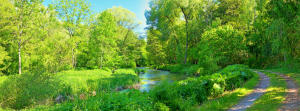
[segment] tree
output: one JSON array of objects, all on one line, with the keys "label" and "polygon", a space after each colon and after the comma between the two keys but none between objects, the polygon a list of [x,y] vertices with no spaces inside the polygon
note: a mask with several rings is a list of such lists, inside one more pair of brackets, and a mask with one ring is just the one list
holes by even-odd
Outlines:
[{"label": "tree", "polygon": [[104,66],[110,66],[109,63],[114,62],[108,57],[116,57],[116,51],[117,51],[116,47],[117,45],[115,36],[116,34],[115,33],[117,29],[117,26],[116,21],[114,17],[110,12],[106,11],[103,11],[98,17],[93,25],[92,29],[92,33],[89,42],[89,46],[90,60],[88,63],[89,67],[93,67],[96,66],[100,68],[101,68]]},{"label": "tree", "polygon": [[159,37],[161,33],[159,31],[155,30],[149,30],[148,33],[147,40],[147,44],[148,58],[150,65],[163,65],[163,63],[165,63],[166,54],[164,52],[162,47],[163,47],[162,43],[158,40],[158,36]]},{"label": "tree", "polygon": [[8,54],[7,49],[11,48],[13,44],[9,41],[13,38],[10,36],[13,36],[14,28],[13,21],[12,21],[15,15],[14,8],[14,6],[10,1],[6,0],[0,0],[1,4],[0,5],[0,42],[0,75],[4,74],[3,73],[2,71],[6,70],[9,66],[9,65],[10,64],[5,62],[10,59],[9,52]]},{"label": "tree", "polygon": [[247,54],[246,48],[245,37],[242,32],[239,31],[235,29],[230,25],[226,25],[224,26],[220,26],[216,28],[214,28],[203,33],[202,37],[202,41],[199,44],[198,49],[199,47],[199,52],[203,52],[204,53],[199,53],[198,57],[201,57],[210,54],[204,54],[208,52],[202,50],[202,49],[207,50],[204,48],[209,48],[212,57],[217,61],[218,65],[223,66],[229,65],[232,64],[240,64],[244,62],[245,60],[244,58]]},{"label": "tree", "polygon": [[190,37],[189,32],[190,26],[189,21],[194,19],[197,15],[197,8],[200,8],[200,0],[187,0],[189,1],[181,0],[177,0],[177,4],[181,11],[184,17],[185,22],[186,36],[186,42],[185,53],[184,64],[187,64],[188,51],[189,41],[189,35]]},{"label": "tree", "polygon": [[17,17],[13,20],[12,20],[17,27],[14,33],[14,40],[18,45],[17,44],[18,49],[18,53],[19,59],[18,57],[19,63],[19,74],[23,73],[22,72],[22,48],[32,40],[36,37],[32,31],[36,29],[39,27],[40,23],[38,20],[41,15],[41,13],[40,11],[42,7],[41,1],[39,0],[29,0],[31,1],[23,0],[16,0],[14,3],[16,9],[15,11],[16,15],[14,16]]},{"label": "tree", "polygon": [[61,21],[63,22],[65,29],[68,33],[71,44],[72,56],[72,65],[74,69],[76,66],[76,51],[81,40],[80,41],[82,35],[79,33],[83,24],[89,15],[90,9],[89,10],[90,4],[85,0],[60,0],[55,3],[56,11],[58,12],[58,16]]},{"label": "tree", "polygon": [[0,46],[0,75],[4,74],[2,72],[2,70],[6,69],[6,67],[4,63],[4,61],[10,59],[10,57],[9,57],[7,52],[4,50],[6,49]]}]

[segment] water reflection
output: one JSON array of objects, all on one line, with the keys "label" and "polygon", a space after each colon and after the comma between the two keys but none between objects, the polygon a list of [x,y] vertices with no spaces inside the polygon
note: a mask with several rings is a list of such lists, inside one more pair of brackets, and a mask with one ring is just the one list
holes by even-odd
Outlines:
[{"label": "water reflection", "polygon": [[147,92],[156,85],[160,82],[164,80],[170,81],[171,82],[184,79],[185,77],[183,75],[179,74],[173,74],[167,71],[157,70],[152,69],[148,68],[142,68],[146,70],[145,73],[143,73],[139,75],[141,82],[140,91],[145,92],[145,91]]}]

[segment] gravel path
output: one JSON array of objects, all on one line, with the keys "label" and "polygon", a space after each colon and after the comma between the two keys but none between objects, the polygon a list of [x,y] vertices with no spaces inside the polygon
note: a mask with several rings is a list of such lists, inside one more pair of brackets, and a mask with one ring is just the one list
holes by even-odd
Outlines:
[{"label": "gravel path", "polygon": [[287,89],[286,93],[287,93],[285,98],[287,98],[283,101],[283,105],[279,108],[279,111],[298,111],[300,107],[299,89],[299,85],[298,87],[293,80],[289,77],[283,74],[275,72],[270,72],[281,76],[281,78],[285,79],[285,80],[287,84]]},{"label": "gravel path", "polygon": [[261,72],[256,72],[258,73],[260,77],[260,81],[258,85],[255,88],[253,92],[244,98],[239,102],[240,103],[236,105],[229,109],[228,111],[243,111],[250,107],[255,101],[256,100],[265,93],[267,88],[270,84],[270,78],[263,73]]}]

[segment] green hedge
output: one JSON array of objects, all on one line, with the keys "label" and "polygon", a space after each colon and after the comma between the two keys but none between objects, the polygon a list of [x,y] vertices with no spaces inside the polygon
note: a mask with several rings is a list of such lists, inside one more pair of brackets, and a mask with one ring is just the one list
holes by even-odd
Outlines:
[{"label": "green hedge", "polygon": [[165,82],[156,87],[151,91],[152,96],[156,102],[157,101],[164,103],[168,106],[174,110],[190,110],[190,109],[193,105],[201,103],[206,100],[209,98],[207,97],[213,97],[220,96],[224,91],[228,90],[232,90],[241,86],[245,81],[249,79],[253,76],[253,72],[249,70],[246,66],[242,65],[233,65],[227,67],[221,71],[217,73],[211,75],[203,76],[196,78],[189,78],[189,79],[172,83]]}]

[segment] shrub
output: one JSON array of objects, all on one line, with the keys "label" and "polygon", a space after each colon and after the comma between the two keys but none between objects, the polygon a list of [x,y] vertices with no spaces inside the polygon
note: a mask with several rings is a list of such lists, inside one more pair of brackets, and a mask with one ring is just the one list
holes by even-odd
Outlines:
[{"label": "shrub", "polygon": [[94,97],[90,97],[86,100],[82,100],[78,99],[71,103],[65,103],[60,105],[56,105],[50,108],[44,107],[36,108],[39,110],[91,110],[98,111],[96,110],[107,111],[134,111],[138,110],[145,111],[151,111],[155,110],[160,111],[167,111],[169,110],[167,106],[162,103],[154,103],[152,98],[147,94],[145,93],[141,93],[140,91],[136,90],[131,90],[131,91],[124,93],[102,93]]},{"label": "shrub", "polygon": [[224,76],[218,73],[217,73],[215,74],[214,74],[210,76],[208,76],[210,80],[211,83],[209,87],[210,87],[209,90],[210,94],[209,92],[209,96],[215,97],[220,95],[224,93],[226,85],[226,76]]},{"label": "shrub", "polygon": [[0,95],[0,104],[3,108],[7,108],[20,109],[30,106],[34,104],[42,103],[47,99],[51,99],[56,96],[57,96],[60,91],[63,91],[64,87],[60,84],[60,82],[56,80],[51,76],[49,74],[45,74],[35,73],[36,74],[24,73],[26,74],[10,76],[1,84],[0,89],[1,90]]},{"label": "shrub", "polygon": [[205,70],[204,69],[204,68],[198,65],[188,65],[180,64],[176,64],[174,65],[162,65],[157,67],[158,69],[167,70],[171,72],[172,73],[177,73],[181,74],[192,75],[197,76],[209,74],[207,73],[211,71]]},{"label": "shrub", "polygon": [[[249,79],[253,76],[253,72],[249,70],[247,66],[243,65],[232,65],[225,68],[218,73],[217,73],[210,75],[203,76],[195,78],[188,78],[188,79],[172,83],[166,82],[164,82],[157,86],[150,92],[155,101],[157,101],[165,104],[174,110],[190,110],[190,109],[193,105],[201,103],[206,100],[210,97],[214,97],[219,96],[224,93],[225,90],[231,90],[241,86],[245,81]],[[173,67],[175,66],[170,66]]]},{"label": "shrub", "polygon": [[254,72],[250,71],[246,65],[241,65],[237,64],[239,65],[231,65],[225,68],[221,71],[220,72],[221,74],[226,76],[226,90],[232,90],[236,88],[241,86],[243,82],[244,83],[247,80],[253,77]]},{"label": "shrub", "polygon": [[191,106],[197,103],[201,103],[203,101],[207,99],[207,92],[206,88],[207,82],[206,80],[202,80],[194,78],[191,78],[186,80],[174,83],[164,82],[159,85],[152,90],[150,92],[155,101],[162,102],[160,103],[164,103],[167,105],[173,110],[190,110]]},{"label": "shrub", "polygon": [[212,59],[216,59],[218,61],[215,61],[218,65],[223,66],[234,63],[241,63],[245,61],[243,57],[247,54],[246,47],[246,42],[244,41],[245,37],[243,33],[232,26],[230,25],[225,25],[214,28],[213,28],[204,32],[201,39],[200,43],[198,43],[198,51],[197,56],[201,57],[198,59],[205,58],[202,56],[206,56],[213,57]]},{"label": "shrub", "polygon": [[137,74],[145,73],[146,71],[146,69],[144,68],[136,68],[135,71]]}]

